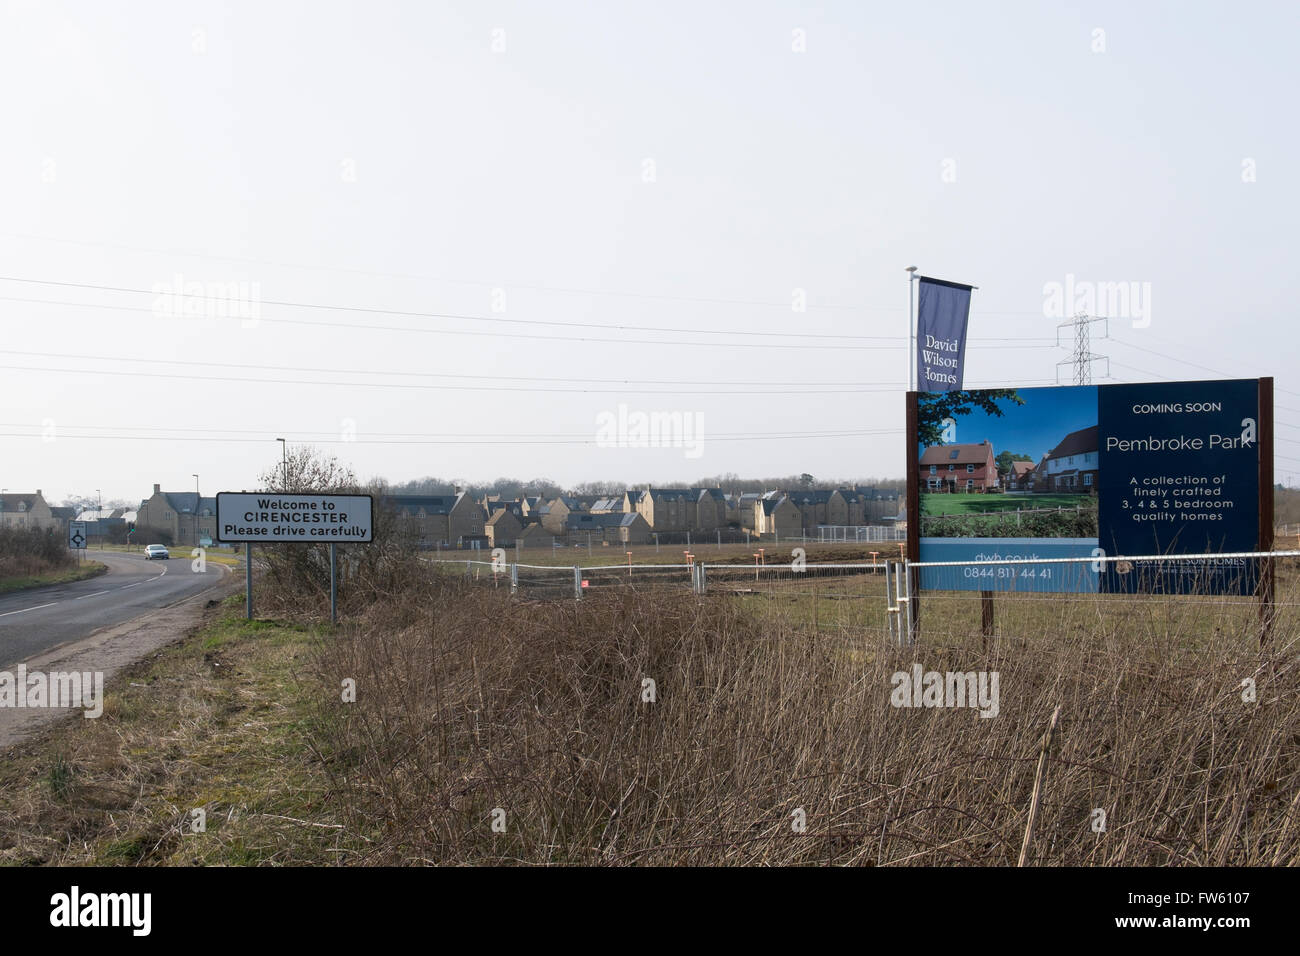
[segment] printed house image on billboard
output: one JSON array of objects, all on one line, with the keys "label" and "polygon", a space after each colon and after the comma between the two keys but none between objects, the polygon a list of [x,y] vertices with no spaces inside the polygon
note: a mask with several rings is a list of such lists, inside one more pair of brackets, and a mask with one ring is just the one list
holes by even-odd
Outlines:
[{"label": "printed house image on billboard", "polygon": [[1037,561],[1020,565],[973,564],[921,569],[923,589],[1069,591],[1250,593],[1258,571],[1248,559],[1044,563],[1044,559],[1249,552],[1257,548],[1260,450],[1255,440],[1260,413],[1257,380],[978,390],[917,395],[917,473],[920,562]]}]

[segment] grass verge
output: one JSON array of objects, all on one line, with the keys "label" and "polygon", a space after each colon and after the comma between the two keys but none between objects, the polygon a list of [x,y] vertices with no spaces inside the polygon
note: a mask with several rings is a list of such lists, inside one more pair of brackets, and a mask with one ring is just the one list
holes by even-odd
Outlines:
[{"label": "grass verge", "polygon": [[[328,864],[345,861],[354,842],[330,819],[325,776],[309,744],[317,711],[314,682],[299,673],[319,635],[305,627],[266,621],[243,622],[237,597],[209,608],[204,627],[117,675],[107,689],[103,716],[95,720],[70,717],[5,755],[0,764],[0,865],[234,864],[241,865]],[[194,832],[195,809],[204,813],[206,832]]]},{"label": "grass verge", "polygon": [[108,569],[102,562],[88,561],[79,566],[64,570],[35,575],[19,576],[0,579],[0,595],[9,593],[60,584],[65,584],[88,579],[104,574]]}]

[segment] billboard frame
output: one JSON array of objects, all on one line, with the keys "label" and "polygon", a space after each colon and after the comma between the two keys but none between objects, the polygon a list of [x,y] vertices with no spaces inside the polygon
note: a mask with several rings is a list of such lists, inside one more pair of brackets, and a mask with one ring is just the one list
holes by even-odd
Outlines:
[{"label": "billboard frame", "polygon": [[[921,575],[916,563],[920,557],[920,472],[917,466],[917,439],[919,431],[919,403],[922,392],[909,389],[905,396],[906,486],[906,508],[907,522],[904,560],[909,610],[909,641],[915,641],[920,633]],[[1274,463],[1274,379],[1270,376],[1255,379],[1258,389],[1258,503],[1256,551],[1260,553],[1272,552],[1274,543],[1275,468]],[[1262,647],[1270,639],[1275,620],[1275,559],[1259,558],[1260,572],[1255,595],[1259,603],[1259,639]],[[986,635],[993,631],[992,591],[982,591],[981,626]],[[1176,384],[1172,383],[1122,383],[1127,384]],[[1217,380],[1194,380],[1202,383]],[[1019,386],[1006,385],[999,387],[1014,388]]]}]

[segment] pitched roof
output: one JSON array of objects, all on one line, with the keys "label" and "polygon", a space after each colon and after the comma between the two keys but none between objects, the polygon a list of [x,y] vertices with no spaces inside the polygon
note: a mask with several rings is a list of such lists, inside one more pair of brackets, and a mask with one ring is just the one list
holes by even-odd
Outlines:
[{"label": "pitched roof", "polygon": [[835,492],[834,490],[801,490],[788,493],[794,502],[799,505],[804,506],[812,504],[826,504]]},{"label": "pitched roof", "polygon": [[1099,430],[1096,424],[1070,433],[1046,456],[1049,460],[1098,451],[1099,437]]},{"label": "pitched roof", "polygon": [[519,518],[515,513],[508,509],[503,508],[494,511],[490,517],[485,522],[486,525],[496,526],[504,516],[509,516],[519,524]]},{"label": "pitched roof", "polygon": [[954,464],[985,464],[992,455],[992,445],[986,441],[978,443],[957,443],[927,447],[921,457],[919,464],[923,466]]},{"label": "pitched roof", "polygon": [[195,492],[164,492],[162,494],[172,510],[181,515],[216,515],[216,497],[203,497]]},{"label": "pitched roof", "polygon": [[763,511],[765,515],[770,515],[779,507],[781,503],[790,499],[785,495],[781,495],[779,498],[775,497],[769,497],[765,496],[762,500]]},{"label": "pitched roof", "polygon": [[457,501],[458,495],[392,495],[384,498],[384,502],[402,514],[414,516],[422,511],[427,515],[444,515],[448,514]]},{"label": "pitched roof", "polygon": [[647,495],[654,501],[697,500],[698,496],[692,489],[676,488],[649,488],[642,492],[643,497]]},{"label": "pitched roof", "polygon": [[596,530],[619,526],[627,516],[622,514],[613,513],[609,514],[592,514],[584,512],[577,512],[566,515],[566,528],[580,530]]},{"label": "pitched roof", "polygon": [[72,507],[58,506],[52,506],[50,510],[53,517],[71,519],[75,517],[76,513],[76,509]]},{"label": "pitched roof", "polygon": [[0,504],[5,511],[28,511],[32,509],[38,500],[43,500],[43,496],[36,493],[25,493],[5,492],[0,498]]}]

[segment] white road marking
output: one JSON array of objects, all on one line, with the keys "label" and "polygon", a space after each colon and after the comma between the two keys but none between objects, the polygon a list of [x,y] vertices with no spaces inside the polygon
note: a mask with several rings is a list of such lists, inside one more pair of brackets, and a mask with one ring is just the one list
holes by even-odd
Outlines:
[{"label": "white road marking", "polygon": [[97,596],[108,593],[112,589],[108,589],[79,597],[72,600],[80,600]]},{"label": "white road marking", "polygon": [[34,610],[55,606],[58,602],[52,602],[50,603],[31,607],[15,611],[7,612],[0,614],[0,617],[13,615],[23,613]]}]

